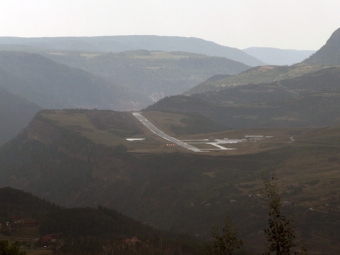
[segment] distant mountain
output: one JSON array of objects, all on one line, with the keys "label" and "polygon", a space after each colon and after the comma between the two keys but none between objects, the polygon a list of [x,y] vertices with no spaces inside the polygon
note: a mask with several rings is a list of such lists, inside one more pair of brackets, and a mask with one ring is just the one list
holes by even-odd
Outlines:
[{"label": "distant mountain", "polygon": [[286,49],[282,49],[263,47],[252,47],[248,48],[243,50],[243,51],[269,65],[290,65],[302,62],[304,60],[314,53],[316,51],[306,50],[298,50]]},{"label": "distant mountain", "polygon": [[[0,118],[1,122],[0,129],[0,145],[1,145],[14,137],[22,131],[32,119],[36,112],[38,112],[41,108],[37,105],[33,103],[29,102],[25,99],[8,92],[0,87]],[[0,86],[4,83],[8,82],[9,77],[0,69]]]},{"label": "distant mountain", "polygon": [[[230,77],[222,77],[219,79],[208,80],[196,86],[183,94],[187,95],[191,95],[195,93],[203,93],[209,91],[218,91],[228,87],[241,85],[254,84],[258,84],[266,82],[271,82],[293,78],[309,73],[333,66],[340,66],[340,28],[335,31],[327,42],[323,47],[301,63],[290,66],[263,66],[250,69],[238,75]],[[249,51],[259,52],[260,49],[256,49],[250,48]],[[271,50],[274,57],[277,51],[276,51]],[[261,51],[270,51],[267,49],[261,49]]]},{"label": "distant mountain", "polygon": [[39,105],[40,107],[49,109],[54,108],[90,108],[113,109],[131,109],[140,108],[139,104],[145,105],[150,100],[137,93],[133,93],[126,88],[116,85],[90,73],[55,62],[49,59],[37,54],[21,52],[0,52],[1,87],[15,94]]},{"label": "distant mountain", "polygon": [[237,74],[250,68],[242,63],[223,58],[182,52],[154,52],[143,50],[118,53],[106,53],[102,54],[94,52],[93,53],[85,52],[54,52],[44,53],[45,56],[53,60],[94,74],[102,78],[115,84],[120,84],[149,98],[150,102],[154,102],[166,96],[180,94],[205,80],[211,76],[217,74]]},{"label": "distant mountain", "polygon": [[212,120],[212,122],[227,126],[231,128],[277,127],[321,127],[339,125],[340,123],[339,115],[340,109],[340,68],[333,67],[291,79],[282,80],[270,83],[254,84],[226,88],[218,91],[210,91],[198,94],[194,94],[190,97],[180,96],[166,98],[145,109],[147,111],[160,111],[199,115]]},{"label": "distant mountain", "polygon": [[223,57],[246,64],[246,65],[253,66],[263,65],[263,63],[254,57],[238,49],[220,45],[212,42],[197,38],[191,38],[171,36],[132,35],[130,36],[113,36],[91,37],[68,37],[46,38],[29,38],[7,37],[0,37],[0,44],[13,45],[26,45],[38,47],[45,49],[50,49],[74,51],[81,51],[118,52],[133,50],[166,51],[168,52],[177,51],[187,52],[214,56]]},{"label": "distant mountain", "polygon": [[339,66],[340,64],[340,28],[333,33],[324,46],[320,49],[314,54],[304,61],[306,63],[315,64],[319,64],[334,66]]}]

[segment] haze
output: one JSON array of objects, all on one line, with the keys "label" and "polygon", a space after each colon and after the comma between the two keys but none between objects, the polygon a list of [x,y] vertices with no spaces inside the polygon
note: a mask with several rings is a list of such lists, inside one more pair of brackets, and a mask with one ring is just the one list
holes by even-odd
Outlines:
[{"label": "haze", "polygon": [[254,46],[312,50],[316,50],[322,46],[334,30],[339,27],[339,16],[340,2],[335,0],[318,1],[314,0],[287,0],[283,1],[255,0],[243,0],[233,1],[219,0],[187,1],[171,0],[148,0],[142,1],[132,0],[120,1],[100,0],[94,1],[70,0],[36,0],[32,1],[14,0],[12,1],[3,1],[0,5],[0,36],[39,37],[125,35],[145,34],[196,37],[215,42],[224,45],[241,49]]}]

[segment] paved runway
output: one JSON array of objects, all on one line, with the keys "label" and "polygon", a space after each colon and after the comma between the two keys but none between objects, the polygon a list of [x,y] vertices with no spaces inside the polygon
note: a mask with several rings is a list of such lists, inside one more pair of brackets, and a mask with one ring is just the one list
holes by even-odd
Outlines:
[{"label": "paved runway", "polygon": [[184,148],[195,152],[202,152],[201,150],[197,148],[179,140],[168,135],[163,132],[156,127],[150,122],[140,113],[134,112],[136,113],[132,113],[135,117],[145,125],[150,131],[166,140],[167,140]]}]

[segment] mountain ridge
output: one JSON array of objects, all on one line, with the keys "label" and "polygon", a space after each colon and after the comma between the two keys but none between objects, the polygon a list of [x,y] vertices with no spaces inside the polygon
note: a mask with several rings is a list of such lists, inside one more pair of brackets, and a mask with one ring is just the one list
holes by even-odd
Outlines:
[{"label": "mountain ridge", "polygon": [[306,59],[316,51],[310,50],[301,50],[287,49],[283,49],[268,47],[250,47],[242,50],[255,57],[268,65],[291,65],[299,63]]},{"label": "mountain ridge", "polygon": [[61,50],[82,50],[91,51],[114,52],[118,52],[130,50],[145,50],[176,51],[184,51],[212,56],[220,56],[252,66],[262,65],[263,63],[257,59],[238,49],[220,45],[216,43],[197,38],[174,36],[134,35],[128,36],[109,36],[87,37],[65,37],[43,38],[30,38],[8,37],[0,37],[0,44],[26,44],[45,48]]},{"label": "mountain ridge", "polygon": [[331,36],[327,41],[325,45],[320,48],[320,49],[307,59],[304,61],[305,63],[316,64],[321,64],[335,66],[339,66],[340,64],[340,28],[337,29],[337,30],[333,32]]}]

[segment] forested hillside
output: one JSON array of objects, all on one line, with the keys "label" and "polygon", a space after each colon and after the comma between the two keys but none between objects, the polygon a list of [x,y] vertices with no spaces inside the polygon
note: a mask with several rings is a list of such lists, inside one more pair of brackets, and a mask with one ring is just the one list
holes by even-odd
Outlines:
[{"label": "forested hillside", "polygon": [[[15,240],[25,240],[25,242],[21,242],[23,248],[28,246],[27,241],[33,242],[36,250],[43,247],[52,249],[59,254],[92,254],[96,252],[100,254],[105,254],[106,250],[111,250],[125,254],[129,254],[134,250],[144,254],[152,254],[156,251],[160,254],[166,254],[170,250],[173,252],[182,250],[184,254],[192,254],[200,249],[199,241],[185,236],[157,230],[154,229],[113,210],[100,206],[96,208],[64,208],[17,189],[6,187],[0,189],[0,222],[2,227],[0,229],[0,237],[5,239],[9,237]],[[30,243],[28,248],[32,249]],[[35,237],[39,241],[34,241]],[[29,237],[26,233],[30,233]]]}]

